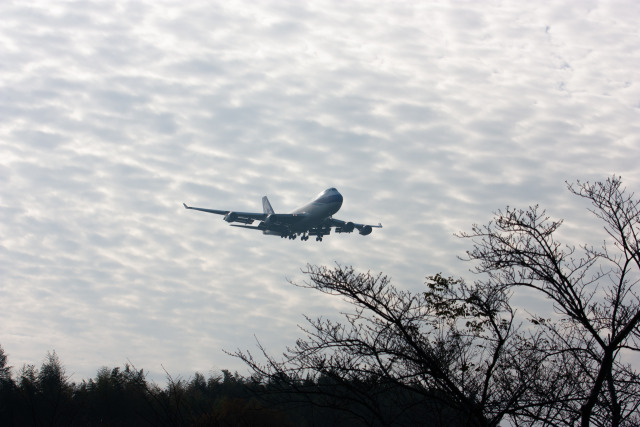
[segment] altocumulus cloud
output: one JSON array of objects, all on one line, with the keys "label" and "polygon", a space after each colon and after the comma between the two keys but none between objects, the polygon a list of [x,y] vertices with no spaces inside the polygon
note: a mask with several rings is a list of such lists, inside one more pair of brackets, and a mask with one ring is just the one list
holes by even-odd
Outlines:
[{"label": "altocumulus cloud", "polygon": [[[593,222],[586,217],[585,206],[569,198],[564,180],[599,179],[619,173],[630,188],[640,192],[637,164],[640,159],[639,4],[635,1],[560,2],[550,5],[487,1],[473,3],[325,2],[100,2],[0,4],[0,179],[0,295],[4,318],[0,339],[14,366],[36,362],[54,348],[77,380],[93,376],[100,365],[118,366],[129,360],[161,379],[163,366],[175,376],[217,368],[244,369],[220,349],[253,348],[255,336],[276,353],[297,337],[301,314],[334,315],[341,304],[288,285],[287,279],[301,281],[304,264],[349,264],[361,270],[384,271],[401,288],[419,290],[425,275],[440,272],[468,277],[467,266],[456,259],[468,245],[451,234],[487,220],[496,208],[541,203],[555,217],[567,217],[566,237],[577,244],[592,239]],[[181,202],[227,209],[260,210],[260,196],[268,194],[276,210],[289,211],[330,185],[340,189],[346,200],[338,217],[386,225],[365,239],[357,235],[328,237],[323,243],[286,241],[228,227],[217,217],[182,210]]]}]

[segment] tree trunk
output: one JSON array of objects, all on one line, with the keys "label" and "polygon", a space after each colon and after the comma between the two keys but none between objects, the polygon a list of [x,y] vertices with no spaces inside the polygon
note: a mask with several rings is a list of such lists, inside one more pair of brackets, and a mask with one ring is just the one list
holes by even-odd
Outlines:
[{"label": "tree trunk", "polygon": [[589,427],[594,406],[597,402],[598,396],[600,394],[605,378],[611,375],[613,363],[613,353],[609,348],[605,348],[602,363],[597,377],[587,400],[581,408],[581,427]]}]

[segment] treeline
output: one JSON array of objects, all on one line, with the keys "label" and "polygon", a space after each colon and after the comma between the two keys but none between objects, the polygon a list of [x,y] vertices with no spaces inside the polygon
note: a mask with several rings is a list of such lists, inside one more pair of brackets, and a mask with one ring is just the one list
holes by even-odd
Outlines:
[{"label": "treeline", "polygon": [[455,418],[437,398],[427,399],[373,379],[369,381],[334,381],[329,374],[315,380],[292,382],[290,378],[273,378],[264,383],[224,370],[207,378],[200,372],[187,379],[174,379],[169,374],[167,384],[164,388],[148,380],[144,371],[128,364],[121,368],[100,368],[94,378],[77,383],[71,382],[62,363],[55,352],[48,354],[39,368],[34,365],[25,365],[14,374],[13,369],[7,365],[7,356],[0,345],[0,425],[5,426],[225,426],[298,426],[409,425],[414,424],[455,425]]}]

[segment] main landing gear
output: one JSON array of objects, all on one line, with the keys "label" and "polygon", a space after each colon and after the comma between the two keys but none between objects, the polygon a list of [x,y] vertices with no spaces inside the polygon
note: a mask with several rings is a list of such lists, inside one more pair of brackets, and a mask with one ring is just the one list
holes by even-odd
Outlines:
[{"label": "main landing gear", "polygon": [[[295,240],[297,236],[297,234],[293,233],[291,234],[285,234],[281,235],[281,238],[287,238],[291,240]],[[308,233],[302,233],[304,234],[300,234],[300,237],[301,241],[308,241],[310,236]],[[316,241],[320,242],[324,239],[322,239],[323,235],[319,235],[317,236],[316,237]]]},{"label": "main landing gear", "polygon": [[[302,235],[301,240],[306,241],[310,240],[309,239],[309,234],[306,233]],[[317,236],[316,239],[316,241],[322,241],[322,237],[321,236]]]}]

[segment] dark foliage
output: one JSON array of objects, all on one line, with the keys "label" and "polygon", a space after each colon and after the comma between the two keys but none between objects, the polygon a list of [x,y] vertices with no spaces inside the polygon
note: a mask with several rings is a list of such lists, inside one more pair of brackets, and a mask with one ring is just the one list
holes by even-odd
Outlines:
[{"label": "dark foliage", "polygon": [[168,385],[163,388],[147,381],[143,370],[139,370],[128,364],[121,368],[100,368],[95,378],[77,384],[70,382],[63,366],[55,352],[48,354],[40,368],[30,365],[23,366],[14,378],[4,350],[0,346],[0,426],[236,426],[277,426],[314,425],[300,418],[313,411],[297,410],[287,414],[278,401],[265,402],[259,398],[264,387],[227,371],[206,378],[198,372],[188,381],[168,377]]},{"label": "dark foliage", "polygon": [[[456,413],[442,403],[442,396],[425,396],[373,377],[364,382],[356,380],[349,382],[338,380],[336,376],[325,375],[295,383],[283,378],[262,382],[223,370],[220,374],[207,377],[197,372],[189,380],[175,379],[168,375],[166,388],[146,381],[145,373],[128,364],[121,368],[100,368],[94,378],[76,383],[70,382],[62,364],[55,352],[48,354],[41,366],[27,365],[22,367],[14,378],[11,367],[7,366],[7,357],[0,345],[0,426],[259,426],[314,426],[427,425],[456,425]],[[372,417],[368,405],[375,406],[377,417]],[[364,407],[360,399],[367,395],[367,403]]]}]

